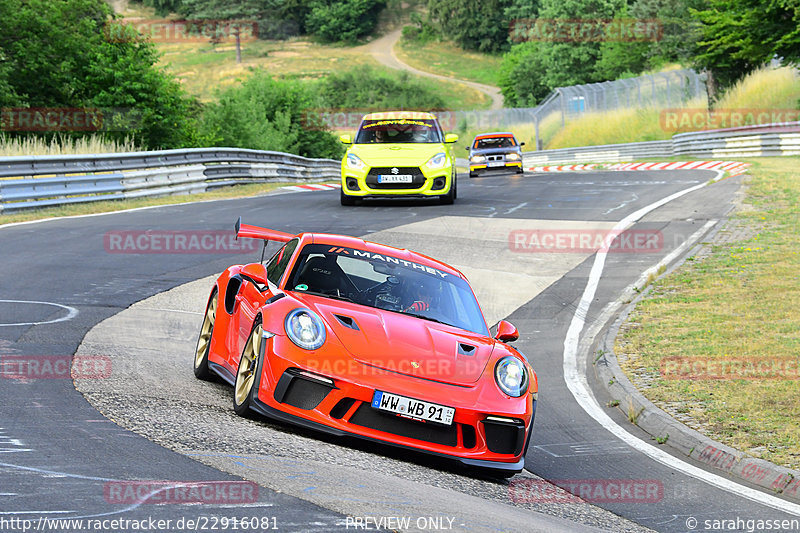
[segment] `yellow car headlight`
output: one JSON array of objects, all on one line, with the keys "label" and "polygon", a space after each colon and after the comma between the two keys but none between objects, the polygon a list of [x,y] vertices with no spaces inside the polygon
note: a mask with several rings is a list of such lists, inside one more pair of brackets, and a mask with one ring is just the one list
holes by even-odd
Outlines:
[{"label": "yellow car headlight", "polygon": [[471,158],[471,162],[476,163],[481,163],[485,161],[486,160],[485,156],[481,155],[473,155]]},{"label": "yellow car headlight", "polygon": [[346,164],[348,168],[355,170],[363,170],[366,166],[360,158],[354,154],[348,153],[346,157]]},{"label": "yellow car headlight", "polygon": [[520,155],[516,153],[510,153],[506,154],[506,159],[509,160],[516,161],[520,159]]},{"label": "yellow car headlight", "polygon": [[439,169],[443,168],[446,164],[447,160],[446,154],[444,152],[440,152],[435,155],[428,160],[425,165],[430,169]]}]

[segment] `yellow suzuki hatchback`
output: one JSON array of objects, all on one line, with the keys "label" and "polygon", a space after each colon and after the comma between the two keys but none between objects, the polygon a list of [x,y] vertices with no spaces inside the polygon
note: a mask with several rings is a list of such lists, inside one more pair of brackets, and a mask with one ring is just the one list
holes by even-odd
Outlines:
[{"label": "yellow suzuki hatchback", "polygon": [[459,139],[457,134],[444,134],[437,119],[433,114],[422,112],[397,111],[368,114],[364,116],[354,140],[350,135],[341,135],[341,142],[350,145],[342,160],[341,205],[353,205],[358,198],[416,197],[423,198],[438,197],[442,204],[452,204],[457,195],[456,184],[456,164],[451,145]]}]

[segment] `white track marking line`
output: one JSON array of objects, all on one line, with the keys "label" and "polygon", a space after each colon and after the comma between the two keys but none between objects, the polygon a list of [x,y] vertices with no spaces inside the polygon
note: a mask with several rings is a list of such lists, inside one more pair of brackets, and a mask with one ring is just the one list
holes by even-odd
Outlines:
[{"label": "white track marking line", "polygon": [[0,323],[0,327],[7,326],[28,326],[50,324],[70,320],[79,314],[78,310],[72,307],[51,302],[33,301],[9,300],[0,300],[0,303],[10,303],[31,304],[53,306],[67,310],[67,316],[52,320],[37,322],[13,323]]},{"label": "white track marking line", "polygon": [[205,313],[203,312],[191,311],[174,309],[154,308],[140,307],[141,310],[162,312],[177,313],[189,314],[198,315],[205,315]]},{"label": "white track marking line", "polygon": [[[597,252],[585,289],[569,327],[564,343],[564,353],[563,368],[565,382],[578,404],[605,429],[633,448],[661,464],[731,493],[778,510],[800,515],[800,505],[795,504],[745,486],[687,463],[636,437],[612,420],[599,404],[591,392],[585,374],[579,373],[578,352],[580,334],[584,327],[589,308],[594,298],[603,270],[607,252]],[[612,231],[623,230],[648,213],[677,198],[706,186],[705,182],[670,195],[631,214],[616,224]],[[714,181],[720,179],[724,172],[718,171]]]},{"label": "white track marking line", "polygon": [[504,213],[505,214],[507,215],[512,213],[517,210],[527,206],[528,202],[524,202],[512,208],[511,208]]}]

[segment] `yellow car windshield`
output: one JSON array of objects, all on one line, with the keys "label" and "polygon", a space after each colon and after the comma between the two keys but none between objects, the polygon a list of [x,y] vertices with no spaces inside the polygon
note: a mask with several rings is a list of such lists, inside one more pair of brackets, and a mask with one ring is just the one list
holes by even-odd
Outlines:
[{"label": "yellow car windshield", "polygon": [[382,119],[380,120],[367,120],[363,121],[355,140],[356,144],[381,143],[442,143],[442,138],[440,130],[435,120],[431,119]]}]

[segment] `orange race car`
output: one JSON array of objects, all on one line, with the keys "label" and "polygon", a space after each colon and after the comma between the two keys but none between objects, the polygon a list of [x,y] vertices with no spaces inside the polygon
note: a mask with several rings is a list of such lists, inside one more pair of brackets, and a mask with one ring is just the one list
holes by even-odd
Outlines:
[{"label": "orange race car", "polygon": [[523,156],[521,148],[526,143],[517,141],[516,137],[510,132],[491,132],[477,135],[467,149],[469,153],[469,177],[477,177],[480,173],[490,171],[503,171],[514,170],[519,174],[523,174]]},{"label": "orange race car", "polygon": [[340,436],[349,435],[447,457],[506,478],[522,470],[534,419],[538,388],[537,377],[524,356],[508,344],[519,337],[516,328],[502,320],[492,336],[470,286],[459,270],[420,254],[347,236],[306,233],[293,235],[243,224],[236,224],[237,237],[285,242],[268,262],[231,266],[220,275],[211,291],[196,350],[194,369],[196,377],[208,380],[214,373],[233,385],[233,409],[243,416],[255,411],[272,418]]}]

